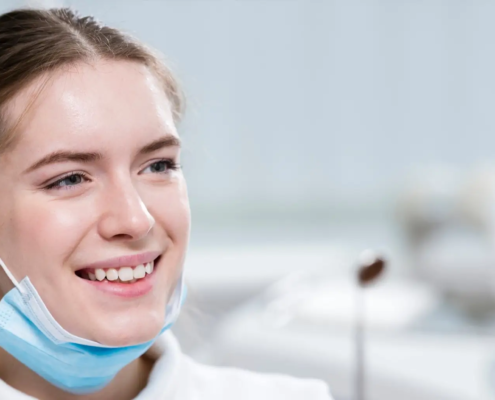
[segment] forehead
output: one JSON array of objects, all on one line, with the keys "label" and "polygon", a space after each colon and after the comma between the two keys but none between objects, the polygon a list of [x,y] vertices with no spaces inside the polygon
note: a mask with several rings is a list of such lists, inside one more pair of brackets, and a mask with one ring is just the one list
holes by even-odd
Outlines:
[{"label": "forehead", "polygon": [[92,63],[81,63],[66,67],[34,81],[14,98],[7,109],[7,118],[21,121],[16,130],[17,147],[29,152],[46,148],[52,149],[58,145],[78,145],[82,143],[119,146],[127,143],[131,139],[137,140],[141,136],[149,137],[164,132],[177,136],[170,103],[158,80],[144,65],[123,61],[100,61]]}]

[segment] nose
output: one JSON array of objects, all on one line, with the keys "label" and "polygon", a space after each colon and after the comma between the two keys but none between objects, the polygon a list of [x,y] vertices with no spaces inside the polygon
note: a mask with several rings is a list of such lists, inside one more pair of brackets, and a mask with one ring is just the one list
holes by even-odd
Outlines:
[{"label": "nose", "polygon": [[122,179],[119,182],[106,189],[102,197],[103,211],[99,223],[98,229],[101,236],[107,240],[128,240],[135,241],[144,238],[151,230],[155,224],[155,220],[148,210],[137,190],[135,186],[129,181]]}]

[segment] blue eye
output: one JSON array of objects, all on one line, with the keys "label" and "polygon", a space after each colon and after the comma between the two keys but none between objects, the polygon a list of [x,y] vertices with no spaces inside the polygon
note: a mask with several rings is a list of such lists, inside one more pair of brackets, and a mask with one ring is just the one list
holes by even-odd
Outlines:
[{"label": "blue eye", "polygon": [[171,170],[175,171],[179,169],[180,168],[179,164],[178,164],[171,160],[161,160],[154,162],[142,171],[145,172],[148,170],[152,173],[166,173]]},{"label": "blue eye", "polygon": [[49,190],[50,189],[58,189],[67,188],[78,185],[82,183],[87,180],[86,175],[81,173],[71,173],[71,174],[56,181],[48,185],[45,189]]},{"label": "blue eye", "polygon": [[159,161],[161,162],[157,162],[150,165],[150,168],[152,172],[162,172],[166,171],[167,167],[166,163],[163,161]]}]

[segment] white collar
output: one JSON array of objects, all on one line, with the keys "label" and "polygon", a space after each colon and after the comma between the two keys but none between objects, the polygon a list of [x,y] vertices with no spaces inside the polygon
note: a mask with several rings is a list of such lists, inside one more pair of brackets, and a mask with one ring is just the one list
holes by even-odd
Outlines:
[{"label": "white collar", "polygon": [[159,337],[150,349],[146,353],[151,359],[156,360],[149,377],[148,384],[134,400],[153,400],[162,398],[167,399],[171,399],[175,398],[175,393],[177,389],[177,382],[179,382],[180,370],[180,362],[182,354],[180,346],[177,340],[170,330],[167,330]]}]

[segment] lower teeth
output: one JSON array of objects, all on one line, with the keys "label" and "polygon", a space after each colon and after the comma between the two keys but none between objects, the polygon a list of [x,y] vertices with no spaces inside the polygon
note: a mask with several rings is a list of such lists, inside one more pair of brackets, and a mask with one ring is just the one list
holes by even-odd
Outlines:
[{"label": "lower teeth", "polygon": [[[125,283],[129,284],[134,283],[140,279],[133,278],[132,280],[128,281],[123,281],[119,279],[111,281],[105,278],[102,282],[110,282],[121,283]],[[91,280],[88,275],[84,274],[77,274],[79,277],[88,280],[97,282],[101,282],[97,280]]]},{"label": "lower teeth", "polygon": [[106,279],[102,280],[105,281],[116,283],[126,283],[128,284],[133,283],[137,281],[137,279],[133,278],[135,279],[133,279],[129,281],[123,281],[119,279],[112,281],[110,281]]}]

